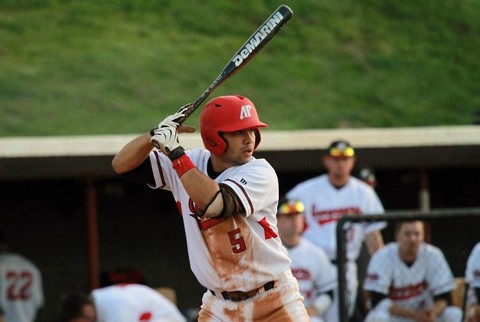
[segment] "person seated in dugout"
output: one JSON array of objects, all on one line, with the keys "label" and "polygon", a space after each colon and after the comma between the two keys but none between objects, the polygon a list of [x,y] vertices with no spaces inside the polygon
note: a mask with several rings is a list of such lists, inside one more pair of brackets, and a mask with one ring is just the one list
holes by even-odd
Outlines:
[{"label": "person seated in dugout", "polygon": [[371,309],[364,322],[460,322],[462,315],[461,309],[452,305],[451,291],[456,287],[454,278],[449,266],[441,250],[434,246],[424,242],[424,224],[420,221],[402,221],[395,226],[395,242],[390,243],[373,255],[369,263],[364,288],[369,294],[371,302]]},{"label": "person seated in dugout", "polygon": [[286,248],[289,256],[292,261],[291,266],[292,273],[298,282],[301,295],[304,297],[304,303],[311,320],[311,322],[324,322],[324,314],[330,307],[333,301],[333,296],[337,283],[336,275],[333,266],[324,250],[311,242],[302,238],[303,231],[305,226],[304,213],[305,207],[301,201],[282,198],[279,202],[277,213],[279,235],[283,244]]}]

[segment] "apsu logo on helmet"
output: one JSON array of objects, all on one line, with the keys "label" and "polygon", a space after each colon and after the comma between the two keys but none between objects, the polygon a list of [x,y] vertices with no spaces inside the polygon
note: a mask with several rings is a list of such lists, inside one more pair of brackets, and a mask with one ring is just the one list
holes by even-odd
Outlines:
[{"label": "apsu logo on helmet", "polygon": [[246,118],[248,118],[252,116],[251,113],[252,106],[250,105],[243,105],[241,106],[240,115],[240,119],[242,120]]}]

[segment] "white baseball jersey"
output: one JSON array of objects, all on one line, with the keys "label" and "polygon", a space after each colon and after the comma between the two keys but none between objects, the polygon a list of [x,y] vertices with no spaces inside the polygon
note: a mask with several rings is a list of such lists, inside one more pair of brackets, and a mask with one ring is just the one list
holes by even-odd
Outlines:
[{"label": "white baseball jersey", "polygon": [[37,311],[44,305],[44,299],[41,274],[36,265],[26,258],[18,254],[10,253],[0,253],[0,305],[5,313],[5,322],[30,322],[34,321]]},{"label": "white baseball jersey", "polygon": [[467,264],[466,272],[465,274],[466,282],[468,282],[470,287],[479,288],[480,288],[480,242],[475,245],[468,259]]},{"label": "white baseball jersey", "polygon": [[292,248],[287,248],[288,254],[292,261],[291,268],[293,274],[298,282],[301,295],[304,297],[304,303],[306,307],[311,306],[316,298],[321,294],[333,290],[336,286],[337,283],[334,268],[324,251],[320,248],[307,240],[301,239],[298,245]]},{"label": "white baseball jersey", "polygon": [[158,292],[147,286],[138,284],[123,284],[121,285],[115,285],[102,288],[92,291],[91,295],[94,301],[98,322],[186,322],[186,319],[172,302]]},{"label": "white baseball jersey", "polygon": [[428,309],[432,306],[434,296],[449,292],[455,288],[455,283],[454,278],[447,262],[441,250],[434,246],[424,243],[420,247],[419,252],[415,261],[411,266],[407,266],[400,258],[398,252],[398,244],[394,242],[386,245],[384,248],[377,251],[370,260],[364,286],[364,290],[385,294],[396,304],[409,309],[414,310]]},{"label": "white baseball jersey", "polygon": [[[186,235],[189,258],[192,271],[203,286],[213,291],[250,291],[278,278],[284,271],[289,270],[290,259],[278,236],[276,213],[279,192],[277,175],[272,167],[263,159],[253,159],[248,163],[226,169],[214,181],[229,186],[238,196],[246,211],[246,216],[239,215],[218,219],[199,220],[193,216],[196,206],[189,197],[176,173],[172,168],[171,161],[158,151],[152,151],[149,155],[155,179],[155,187],[171,191],[183,218]],[[206,173],[210,152],[199,148],[185,152],[201,172]]]},{"label": "white baseball jersey", "polygon": [[480,242],[476,244],[467,260],[467,265],[465,275],[465,279],[469,286],[469,297],[468,299],[469,303],[479,303],[480,299],[476,299],[473,292],[473,288],[480,288]]},{"label": "white baseball jersey", "polygon": [[[325,174],[300,183],[287,193],[287,199],[297,199],[303,202],[305,206],[305,216],[307,227],[303,236],[325,250],[330,259],[336,259],[336,231],[337,221],[345,215],[378,214],[383,214],[384,210],[380,201],[373,188],[358,179],[351,177],[346,185],[339,189],[335,188],[329,181],[327,174]],[[350,227],[347,234],[347,258],[354,261],[358,258],[365,235],[374,231],[385,227],[385,223],[373,223],[371,224],[355,224]]]}]

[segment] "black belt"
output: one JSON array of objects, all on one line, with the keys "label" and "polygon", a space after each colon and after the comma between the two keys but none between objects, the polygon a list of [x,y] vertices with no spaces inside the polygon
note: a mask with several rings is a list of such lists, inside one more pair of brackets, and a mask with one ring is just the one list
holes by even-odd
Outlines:
[{"label": "black belt", "polygon": [[[330,262],[334,265],[338,265],[338,260],[336,259],[330,259]],[[347,259],[345,263],[354,262],[356,261]]]},{"label": "black belt", "polygon": [[[256,295],[263,289],[265,292],[275,287],[275,281],[271,281],[256,289],[247,292],[239,291],[234,291],[230,292],[226,291],[221,292],[221,294],[225,300],[230,300],[234,302],[242,301],[255,296]],[[210,291],[212,295],[216,296],[215,292],[212,290],[208,290]]]}]

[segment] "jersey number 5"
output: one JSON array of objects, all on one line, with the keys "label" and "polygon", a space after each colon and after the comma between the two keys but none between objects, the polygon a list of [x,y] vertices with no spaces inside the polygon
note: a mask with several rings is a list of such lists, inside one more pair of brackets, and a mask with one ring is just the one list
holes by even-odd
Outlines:
[{"label": "jersey number 5", "polygon": [[233,230],[228,232],[229,237],[231,245],[234,246],[231,250],[235,253],[240,253],[246,250],[246,245],[239,228],[237,228]]}]

